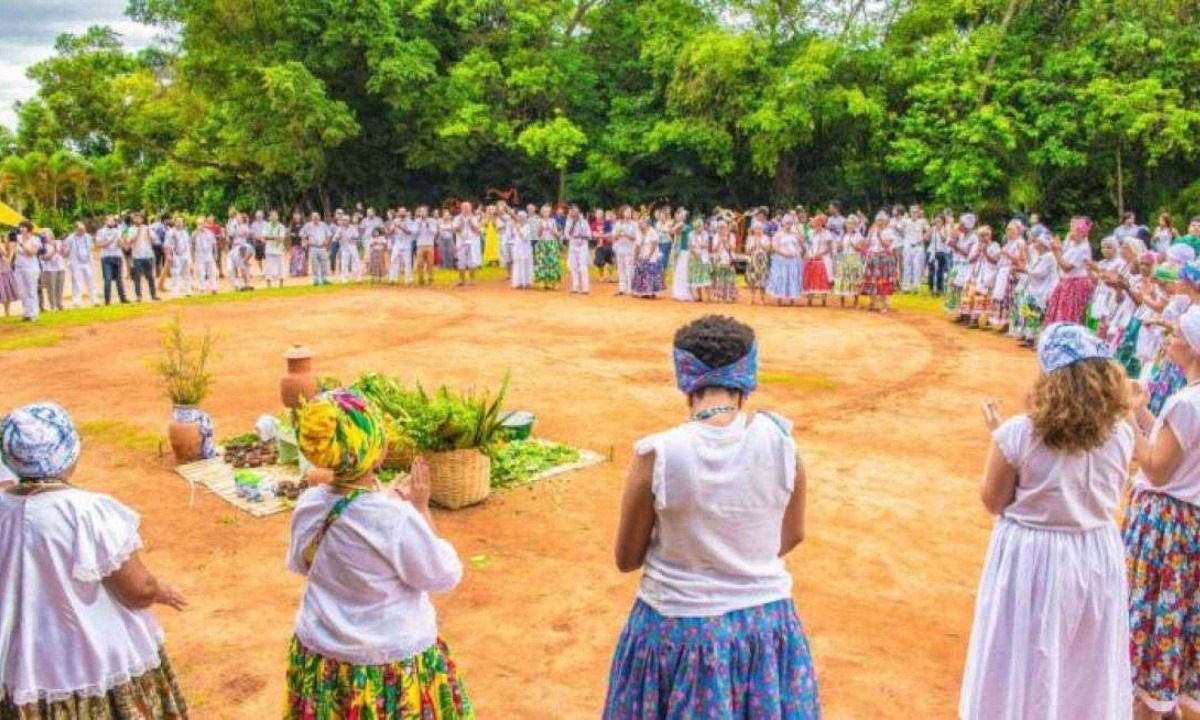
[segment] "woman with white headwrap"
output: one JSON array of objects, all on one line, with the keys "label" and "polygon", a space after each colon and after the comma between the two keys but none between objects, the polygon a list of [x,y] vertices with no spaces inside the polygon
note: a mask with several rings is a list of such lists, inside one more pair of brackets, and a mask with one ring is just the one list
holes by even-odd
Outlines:
[{"label": "woman with white headwrap", "polygon": [[976,216],[971,213],[964,213],[960,218],[957,228],[947,245],[953,257],[950,272],[950,288],[945,305],[947,311],[957,316],[961,303],[964,289],[970,277],[970,262],[975,250],[977,239],[975,234]]},{"label": "woman with white headwrap", "polygon": [[1125,264],[1119,253],[1120,244],[1117,238],[1110,236],[1101,240],[1101,259],[1096,263],[1097,275],[1097,282],[1088,311],[1087,325],[1103,339],[1107,339],[1109,332],[1109,321],[1116,308],[1118,298],[1113,288],[1104,279],[1119,274],[1125,269]]},{"label": "woman with white headwrap", "polygon": [[994,439],[980,494],[985,508],[997,516],[980,584],[957,717],[967,720],[1025,718],[1087,718],[1091,720],[1125,720],[1131,708],[1127,591],[1123,548],[1113,514],[1119,503],[1133,455],[1135,430],[1126,419],[1129,403],[1124,374],[1102,341],[1081,325],[1061,323],[1046,328],[1039,339],[1038,356],[1041,374],[1030,394],[1029,410],[1000,423],[994,402],[985,406],[985,419]]},{"label": "woman with white headwrap", "polygon": [[1200,522],[1200,308],[1193,307],[1180,318],[1178,331],[1171,335],[1166,357],[1183,372],[1187,385],[1168,399],[1157,419],[1146,405],[1150,397],[1140,392],[1132,415],[1137,424],[1136,455],[1141,470],[1135,480],[1124,535],[1130,578],[1130,626],[1135,694],[1140,701],[1135,718],[1175,712],[1180,705],[1193,711],[1200,709],[1200,623],[1200,541],[1196,538]]},{"label": "woman with white headwrap", "polygon": [[0,717],[35,720],[181,720],[189,717],[185,701],[163,647],[163,633],[149,608],[156,603],[182,610],[186,603],[176,591],[154,579],[137,555],[142,545],[137,514],[109,496],[81,490],[69,482],[80,456],[81,440],[66,410],[53,403],[39,403],[18,408],[0,420],[0,457],[20,480],[0,493],[0,608]]},{"label": "woman with white headwrap", "polygon": [[797,230],[797,221],[795,215],[789,213],[782,218],[780,231],[774,237],[772,243],[772,255],[770,260],[766,292],[773,297],[778,305],[794,305],[802,294],[802,261],[805,250],[802,230]]},{"label": "woman with white headwrap", "polygon": [[[1177,266],[1167,263],[1156,269],[1156,276],[1161,270],[1168,280],[1163,285],[1169,299],[1165,303],[1161,309],[1159,318],[1156,323],[1164,332],[1177,328],[1177,324],[1187,310],[1195,304],[1200,295],[1200,276],[1192,265]],[[1168,398],[1187,383],[1182,369],[1165,355],[1165,342],[1161,342],[1164,351],[1158,352],[1157,359],[1150,371],[1146,386],[1149,396],[1148,408],[1157,416],[1163,409]]]}]

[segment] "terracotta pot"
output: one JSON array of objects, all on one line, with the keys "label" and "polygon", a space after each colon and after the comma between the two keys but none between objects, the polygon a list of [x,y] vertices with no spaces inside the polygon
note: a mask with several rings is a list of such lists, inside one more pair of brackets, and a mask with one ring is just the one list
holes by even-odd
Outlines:
[{"label": "terracotta pot", "polygon": [[309,399],[317,393],[318,387],[317,377],[313,373],[313,360],[315,353],[297,343],[283,355],[287,363],[287,374],[280,380],[280,397],[284,406],[293,409],[298,409],[304,401]]},{"label": "terracotta pot", "polygon": [[195,422],[172,422],[168,429],[168,436],[176,461],[181,464],[194,462],[203,458],[202,446],[203,442],[200,424]]}]

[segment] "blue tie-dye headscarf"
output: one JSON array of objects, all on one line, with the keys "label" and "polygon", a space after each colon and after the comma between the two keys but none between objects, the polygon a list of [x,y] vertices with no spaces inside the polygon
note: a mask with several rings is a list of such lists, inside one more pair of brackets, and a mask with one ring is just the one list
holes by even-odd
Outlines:
[{"label": "blue tie-dye headscarf", "polygon": [[756,341],[742,358],[726,366],[714,368],[709,366],[688,351],[678,348],[674,348],[674,358],[677,386],[682,392],[689,395],[701,389],[709,387],[722,387],[741,391],[746,398],[757,388],[758,351]]},{"label": "blue tie-dye headscarf", "polygon": [[80,437],[67,411],[56,403],[44,402],[27,405],[16,409],[0,421],[0,455],[5,463],[20,479],[33,481],[58,478],[72,468],[79,459],[81,448]]},{"label": "blue tie-dye headscarf", "polygon": [[1108,346],[1093,333],[1083,325],[1063,322],[1054,324],[1045,329],[1039,339],[1037,353],[1042,373],[1047,374],[1082,361],[1090,359],[1112,359],[1112,353]]}]

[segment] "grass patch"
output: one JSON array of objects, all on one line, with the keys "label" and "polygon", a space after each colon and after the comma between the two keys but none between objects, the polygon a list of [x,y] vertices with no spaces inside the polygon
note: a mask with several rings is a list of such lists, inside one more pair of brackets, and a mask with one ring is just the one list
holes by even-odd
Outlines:
[{"label": "grass patch", "polygon": [[827,376],[819,374],[809,374],[803,375],[779,371],[760,371],[758,378],[760,384],[780,385],[805,390],[830,391],[837,389],[837,383]]},{"label": "grass patch", "polygon": [[111,445],[132,451],[157,453],[166,443],[165,436],[148,433],[128,422],[112,420],[95,420],[81,423],[78,427],[80,434],[85,441]]},{"label": "grass patch", "polygon": [[61,332],[53,330],[38,330],[24,333],[11,333],[0,336],[0,352],[54,346],[63,340],[65,336]]},{"label": "grass patch", "polygon": [[913,311],[935,314],[944,313],[945,298],[931,295],[927,291],[923,291],[918,294],[896,294],[891,297],[890,302],[891,307],[896,310]]}]

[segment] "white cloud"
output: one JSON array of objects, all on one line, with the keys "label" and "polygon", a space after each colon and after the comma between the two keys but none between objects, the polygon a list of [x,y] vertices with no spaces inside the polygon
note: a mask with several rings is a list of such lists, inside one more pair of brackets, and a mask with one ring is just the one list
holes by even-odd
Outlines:
[{"label": "white cloud", "polygon": [[6,33],[0,37],[0,123],[15,129],[16,117],[13,107],[15,102],[29,99],[36,91],[36,84],[24,75],[29,66],[54,54],[54,41],[62,32],[80,33],[94,25],[108,25],[118,33],[129,50],[138,50],[152,44],[158,30],[132,21],[123,15],[127,0],[2,0]]}]

